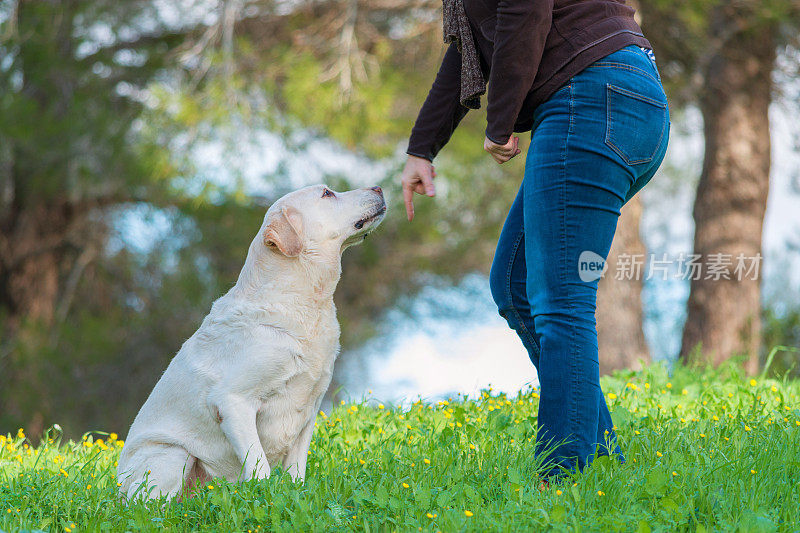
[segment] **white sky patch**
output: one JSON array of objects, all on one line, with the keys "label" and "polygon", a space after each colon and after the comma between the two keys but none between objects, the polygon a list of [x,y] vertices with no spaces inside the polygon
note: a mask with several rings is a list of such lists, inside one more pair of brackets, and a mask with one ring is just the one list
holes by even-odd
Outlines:
[{"label": "white sky patch", "polygon": [[[376,161],[345,150],[335,142],[303,132],[293,134],[288,140],[279,134],[260,130],[242,132],[234,149],[224,142],[204,142],[193,151],[193,159],[203,176],[222,186],[232,188],[238,185],[239,179],[246,193],[270,197],[277,186],[282,190],[300,188],[307,185],[325,182],[329,176],[344,177],[355,187],[375,185],[385,176],[393,161]],[[275,174],[283,175],[288,182],[275,182]]]},{"label": "white sky patch", "polygon": [[433,336],[425,334],[413,334],[396,345],[387,358],[378,354],[368,365],[369,382],[351,383],[345,389],[355,398],[366,395],[366,390],[371,389],[375,398],[387,401],[412,401],[420,397],[427,400],[436,400],[462,393],[475,397],[480,390],[490,385],[496,390],[512,394],[531,385],[539,385],[535,369],[518,337],[498,315],[495,320],[488,320],[486,324],[464,324],[464,332],[456,336]]},{"label": "white sky patch", "polygon": [[[800,285],[800,256],[797,252],[800,247],[800,134],[795,116],[791,111],[797,109],[798,103],[774,104],[770,107],[770,125],[772,144],[771,179],[767,210],[764,225],[762,246],[765,251],[765,275],[769,278],[776,267],[783,270],[788,266],[788,280],[796,290]],[[776,260],[785,255],[789,264]],[[794,253],[786,254],[787,248],[794,248]]]}]

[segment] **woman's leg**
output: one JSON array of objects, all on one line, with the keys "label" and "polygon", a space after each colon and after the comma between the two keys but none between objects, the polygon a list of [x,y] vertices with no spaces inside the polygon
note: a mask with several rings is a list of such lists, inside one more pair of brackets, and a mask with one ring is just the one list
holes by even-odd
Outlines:
[{"label": "woman's leg", "polygon": [[498,308],[499,313],[517,333],[526,349],[533,364],[538,368],[539,360],[539,349],[533,328],[533,318],[527,296],[527,273],[525,263],[525,248],[523,220],[523,188],[521,187],[505,221],[497,246],[490,273],[490,287],[493,298]]},{"label": "woman's leg", "polygon": [[[537,449],[565,469],[581,468],[590,463],[596,451],[605,452],[605,440],[616,441],[613,426],[599,383],[598,349],[595,316],[598,277],[580,265],[606,260],[620,211],[632,188],[658,166],[658,154],[663,156],[667,118],[665,100],[659,83],[646,70],[646,66],[629,51],[615,53],[608,68],[600,64],[574,77],[571,82],[538,108],[523,184],[523,211],[527,292],[540,351],[538,370],[541,387]],[[544,448],[555,445],[557,449],[548,453]]]},{"label": "woman's leg", "polygon": [[[500,237],[490,273],[490,288],[499,313],[517,333],[526,349],[532,362],[538,371],[539,361],[539,348],[534,327],[534,322],[527,296],[527,270],[525,264],[525,248],[523,219],[522,186],[509,212]],[[610,436],[605,432],[614,425],[605,402],[602,397],[598,401],[600,408],[596,438],[598,443],[605,443]],[[621,454],[618,446],[613,450],[600,449],[600,454],[606,454],[610,451]]]}]

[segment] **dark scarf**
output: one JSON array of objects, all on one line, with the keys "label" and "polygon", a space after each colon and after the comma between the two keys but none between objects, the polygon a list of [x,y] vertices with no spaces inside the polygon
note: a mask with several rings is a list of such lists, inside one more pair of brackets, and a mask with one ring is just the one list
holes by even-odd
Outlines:
[{"label": "dark scarf", "polygon": [[465,107],[473,109],[480,109],[480,96],[484,94],[486,89],[486,83],[482,73],[473,35],[464,9],[463,0],[443,0],[443,37],[445,43],[455,43],[462,57],[461,74],[460,103]]}]

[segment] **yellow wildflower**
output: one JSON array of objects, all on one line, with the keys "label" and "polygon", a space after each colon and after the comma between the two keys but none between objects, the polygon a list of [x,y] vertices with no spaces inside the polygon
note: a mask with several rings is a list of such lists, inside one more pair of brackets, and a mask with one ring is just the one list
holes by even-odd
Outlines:
[{"label": "yellow wildflower", "polygon": [[473,515],[473,513],[471,511],[467,510],[464,511],[465,516],[470,517],[474,516]]},{"label": "yellow wildflower", "polygon": [[408,489],[410,487],[409,484],[408,484],[404,482],[403,484],[402,482],[402,487],[406,489]]}]

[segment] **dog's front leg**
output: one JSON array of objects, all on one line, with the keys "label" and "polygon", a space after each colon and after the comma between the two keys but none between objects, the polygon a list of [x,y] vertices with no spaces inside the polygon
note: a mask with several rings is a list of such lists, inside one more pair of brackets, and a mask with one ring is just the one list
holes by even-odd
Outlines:
[{"label": "dog's front leg", "polygon": [[284,465],[293,479],[303,481],[305,476],[308,454],[314,429],[314,419],[312,418],[302,430],[286,457]]},{"label": "dog's front leg", "polygon": [[213,394],[209,395],[209,403],[217,419],[224,434],[229,441],[243,466],[242,479],[247,480],[254,478],[261,479],[269,477],[270,473],[270,468],[258,436],[256,422],[257,408],[253,402],[233,394],[227,393]]}]

